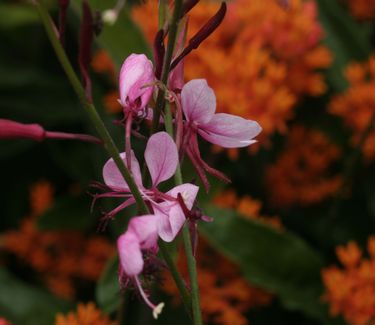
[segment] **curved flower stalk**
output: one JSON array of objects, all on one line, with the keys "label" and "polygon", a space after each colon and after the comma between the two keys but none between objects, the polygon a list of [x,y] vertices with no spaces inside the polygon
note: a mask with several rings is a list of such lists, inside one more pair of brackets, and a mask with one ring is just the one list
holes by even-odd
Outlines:
[{"label": "curved flower stalk", "polygon": [[198,134],[209,142],[227,148],[236,148],[248,146],[257,142],[254,138],[263,130],[257,122],[233,115],[224,113],[215,113],[216,109],[216,97],[213,89],[208,86],[206,80],[202,79],[194,79],[185,84],[181,93],[181,101],[182,107],[186,120],[184,127],[184,132],[183,149],[189,157],[197,171],[207,191],[209,186],[205,171],[229,183],[229,179],[223,174],[210,166],[201,158],[197,138]]}]

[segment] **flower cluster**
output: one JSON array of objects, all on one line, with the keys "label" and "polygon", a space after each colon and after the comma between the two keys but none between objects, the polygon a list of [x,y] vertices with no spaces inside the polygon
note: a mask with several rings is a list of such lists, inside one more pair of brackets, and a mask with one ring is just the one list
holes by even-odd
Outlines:
[{"label": "flower cluster", "polygon": [[[229,3],[227,15],[219,29],[202,44],[198,52],[193,52],[185,60],[186,77],[190,79],[204,75],[210,84],[216,91],[220,104],[219,111],[238,115],[259,121],[263,128],[263,137],[276,132],[286,132],[286,123],[293,115],[293,108],[302,95],[321,95],[327,87],[319,70],[330,65],[332,58],[327,48],[319,44],[324,35],[317,18],[317,9],[314,1],[290,1],[288,10],[273,0],[256,1],[236,0]],[[146,18],[157,15],[157,3],[149,0],[147,4],[134,9],[133,16],[145,33],[151,42],[157,29],[156,22]],[[213,2],[201,1],[189,15],[189,23],[188,38],[195,34],[204,23],[214,14],[217,7]]]},{"label": "flower cluster", "polygon": [[53,203],[53,189],[49,182],[39,182],[32,187],[30,195],[31,199],[31,211],[30,215],[22,220],[19,229],[10,231],[4,233],[4,250],[16,256],[35,270],[41,277],[45,284],[51,291],[60,296],[68,298],[76,296],[75,280],[95,281],[99,278],[107,261],[114,254],[114,247],[103,237],[95,235],[87,238],[81,233],[77,231],[64,231],[60,230],[52,231],[42,231],[38,229],[36,224],[38,217],[50,207]]},{"label": "flower cluster", "polygon": [[[352,63],[346,68],[345,73],[347,79],[349,83],[349,88],[343,93],[335,96],[332,100],[329,106],[329,112],[341,117],[346,126],[352,131],[352,142],[353,146],[357,145],[361,136],[370,122],[372,117],[375,113],[375,95],[373,89],[375,85],[375,56],[371,56],[367,62],[361,63]],[[373,130],[367,138],[362,148],[364,156],[368,160],[373,160],[375,156],[375,133]]]},{"label": "flower cluster", "polygon": [[233,209],[237,211],[243,217],[251,219],[255,219],[263,223],[271,225],[276,228],[281,228],[282,226],[280,218],[276,216],[266,216],[261,214],[262,202],[251,197],[247,195],[240,197],[232,190],[227,190],[218,194],[214,197],[213,202],[218,206],[225,208]]},{"label": "flower cluster", "polygon": [[270,201],[275,207],[288,208],[294,205],[305,206],[318,203],[334,194],[340,186],[342,182],[341,176],[333,173],[332,168],[339,158],[341,153],[339,148],[334,144],[321,132],[317,130],[309,130],[302,126],[295,126],[290,132],[284,149],[277,159],[276,162],[268,167],[266,173],[266,182]]},{"label": "flower cluster", "polygon": [[367,249],[369,254],[368,258],[361,257],[363,253],[356,242],[351,241],[345,246],[339,246],[336,250],[336,254],[343,267],[331,266],[322,270],[322,276],[325,287],[325,293],[323,298],[330,306],[330,311],[333,316],[342,315],[349,324],[357,325],[374,324],[375,310],[375,237],[371,236],[368,240],[368,244]]},{"label": "flower cluster", "polygon": [[[228,148],[238,148],[248,146],[256,142],[253,138],[260,133],[261,128],[257,122],[224,113],[216,113],[216,95],[204,79],[194,79],[184,84],[183,79],[182,61],[172,73],[167,84],[157,89],[158,80],[151,61],[144,54],[132,54],[123,62],[119,79],[119,100],[124,116],[123,121],[125,129],[125,151],[119,155],[130,172],[141,198],[149,208],[149,214],[140,215],[131,219],[125,232],[118,239],[117,244],[120,260],[120,283],[125,286],[131,283],[136,287],[144,301],[153,311],[155,319],[163,308],[163,303],[156,306],[148,298],[141,285],[141,275],[145,275],[146,269],[155,269],[147,264],[154,263],[159,239],[168,242],[173,241],[187,220],[194,225],[199,220],[209,221],[209,218],[194,210],[193,206],[199,189],[197,185],[187,183],[178,185],[166,192],[161,192],[158,188],[159,184],[171,178],[176,173],[179,163],[185,155],[190,159],[207,191],[210,190],[206,172],[225,181],[230,181],[225,175],[208,165],[201,156],[198,141],[198,136],[213,144]],[[172,121],[175,133],[175,140],[167,133],[163,131],[155,133],[149,137],[144,153],[144,158],[152,183],[145,186],[139,163],[132,149],[131,140],[134,131],[133,126],[145,119],[152,119],[158,123],[164,124],[168,118],[162,111],[160,118],[156,117],[159,112],[149,106],[155,92],[164,91],[167,86],[165,98],[174,109],[174,117]],[[134,191],[123,177],[115,161],[110,158],[103,167],[104,184],[95,184],[103,192],[96,195],[95,199],[110,197],[123,198],[123,202],[104,216],[107,220],[112,218],[119,212],[137,201]]]},{"label": "flower cluster", "polygon": [[85,304],[79,303],[76,312],[70,312],[66,315],[61,314],[57,314],[54,325],[117,325],[118,323],[110,320],[108,316],[102,314],[102,312],[95,307],[94,303],[89,303]]}]

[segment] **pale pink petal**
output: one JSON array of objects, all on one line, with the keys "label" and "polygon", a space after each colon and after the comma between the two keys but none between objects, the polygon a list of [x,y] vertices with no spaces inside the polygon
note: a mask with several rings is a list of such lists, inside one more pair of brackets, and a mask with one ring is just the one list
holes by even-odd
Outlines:
[{"label": "pale pink petal", "polygon": [[127,231],[127,232],[119,237],[117,241],[117,247],[121,266],[126,274],[129,276],[134,276],[139,274],[142,272],[144,263],[141,249],[139,241],[137,236],[131,231]]},{"label": "pale pink petal", "polygon": [[[105,184],[115,190],[129,190],[128,186],[123,177],[112,158],[105,163],[103,170],[103,177]],[[143,188],[142,182],[142,178],[140,168],[138,161],[135,156],[133,151],[131,151],[131,172],[137,185]],[[120,155],[125,165],[126,165],[126,153],[124,152],[120,154]]]},{"label": "pale pink petal", "polygon": [[227,148],[231,148],[244,147],[252,144],[257,141],[252,139],[257,136],[261,131],[262,129],[258,123],[254,121],[245,119],[241,117],[229,114],[219,113],[213,116],[209,123],[200,126],[198,130],[199,134],[207,141]]},{"label": "pale pink petal", "polygon": [[153,186],[157,186],[161,182],[166,180],[173,176],[176,170],[178,162],[178,155],[177,148],[172,138],[165,132],[158,132],[149,138],[145,151],[145,158],[152,180]]},{"label": "pale pink petal", "polygon": [[176,203],[170,207],[164,212],[158,211],[155,213],[159,218],[158,229],[158,233],[161,239],[167,242],[172,242],[181,229],[185,222],[186,218],[180,206]]},{"label": "pale pink petal", "polygon": [[184,183],[186,184],[179,185],[175,187],[166,193],[166,194],[171,196],[177,198],[179,193],[180,193],[188,209],[192,208],[199,190],[199,187],[195,185],[188,183]]},{"label": "pale pink petal", "polygon": [[[159,217],[158,230],[159,235],[164,241],[169,242],[173,241],[173,240],[181,229],[186,219],[185,215],[178,201],[166,201],[154,207],[154,213]],[[184,184],[177,186],[165,194],[167,194],[171,196],[177,198],[179,193],[181,194],[188,209],[191,209],[194,203],[199,187],[195,185],[191,184]]]},{"label": "pale pink petal", "polygon": [[157,227],[158,221],[158,217],[154,215],[143,215],[145,216],[136,217],[131,220],[129,224],[128,231],[131,231],[136,234],[139,240],[142,249],[148,249],[155,248],[157,245],[158,236]]},{"label": "pale pink petal", "polygon": [[216,97],[213,89],[208,86],[206,80],[202,79],[193,79],[184,85],[181,94],[182,108],[186,117],[187,121],[195,122],[197,124],[205,124],[209,122],[213,116],[215,112],[216,108]]},{"label": "pale pink petal", "polygon": [[140,101],[138,104],[140,109],[145,108],[151,97],[153,92],[153,86],[145,87],[143,86],[153,83],[155,79],[154,75],[152,62],[143,54],[131,54],[124,62],[121,68],[120,73],[119,85],[120,91],[120,101],[123,107],[127,107],[128,105],[132,106],[136,105],[136,100]]}]

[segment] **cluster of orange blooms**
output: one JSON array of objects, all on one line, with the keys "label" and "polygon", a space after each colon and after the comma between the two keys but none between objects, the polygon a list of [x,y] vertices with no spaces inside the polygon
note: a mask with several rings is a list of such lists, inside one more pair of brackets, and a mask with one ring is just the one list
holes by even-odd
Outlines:
[{"label": "cluster of orange blooms", "polygon": [[342,182],[341,176],[335,173],[333,175],[331,169],[338,160],[341,154],[339,148],[334,144],[321,132],[317,130],[309,130],[302,126],[295,126],[291,130],[288,136],[285,148],[277,159],[275,163],[267,168],[266,175],[266,183],[270,202],[273,206],[283,208],[288,208],[294,205],[304,206],[318,203],[331,196],[338,190]]},{"label": "cluster of orange blooms", "polygon": [[[293,117],[293,107],[302,95],[320,95],[327,89],[320,70],[331,65],[332,57],[327,48],[319,44],[324,35],[317,18],[317,10],[315,1],[290,0],[287,9],[274,0],[253,1],[243,0],[236,0],[228,3],[228,12],[221,26],[195,51],[188,55],[185,61],[185,73],[187,80],[194,78],[206,78],[218,97],[219,111],[238,115],[258,121],[263,128],[262,136],[266,137],[276,131],[284,133],[286,129],[286,121]],[[204,25],[218,10],[218,2],[200,1],[189,14],[188,27],[188,39]],[[157,17],[157,2],[150,1],[145,5],[136,7],[133,12],[133,17],[144,31],[150,43],[157,29],[157,21],[148,17]]]},{"label": "cluster of orange blooms", "polygon": [[114,248],[110,242],[103,237],[96,235],[88,238],[78,231],[63,230],[49,231],[42,231],[37,228],[36,221],[41,214],[53,204],[53,188],[50,183],[42,181],[36,184],[31,189],[31,212],[29,216],[23,219],[18,230],[9,231],[3,234],[4,238],[4,249],[13,254],[30,266],[40,275],[45,284],[51,291],[60,296],[68,298],[74,297],[76,293],[75,282],[77,279],[90,281],[94,281],[99,278],[107,260],[114,254]]},{"label": "cluster of orange blooms", "polygon": [[[234,264],[214,250],[205,242],[200,239],[197,255],[198,281],[201,293],[201,307],[206,321],[213,324],[230,325],[244,325],[248,324],[248,320],[244,315],[250,308],[266,306],[270,304],[272,300],[272,295],[260,289],[250,286],[242,276],[239,270]],[[260,216],[261,203],[247,196],[238,199],[234,191],[228,190],[216,196],[213,203],[226,208],[232,208],[236,207],[238,212],[246,218],[253,218],[273,225],[277,227],[282,227],[279,218],[273,218]],[[166,278],[163,289],[174,297],[179,296],[175,285],[169,277]],[[178,266],[184,276],[187,276],[187,269],[186,260],[181,252],[179,255]],[[216,267],[220,264],[220,268]]]},{"label": "cluster of orange blooms", "polygon": [[58,314],[55,321],[54,325],[117,325],[117,323],[110,320],[108,316],[102,314],[100,310],[95,307],[94,303],[89,303],[87,304],[78,304],[77,311],[75,312],[71,312],[66,315]]},{"label": "cluster of orange blooms", "polygon": [[[375,112],[375,95],[374,91],[375,83],[375,56],[371,56],[367,62],[361,63],[353,63],[348,66],[345,71],[345,74],[350,86],[343,94],[338,95],[333,98],[330,104],[329,109],[330,112],[343,118],[344,123],[353,131],[352,141],[353,145],[357,145],[363,132],[366,130]],[[363,146],[363,152],[366,159],[371,161],[375,156],[375,131],[372,131],[367,138]]]},{"label": "cluster of orange blooms", "polygon": [[357,17],[359,19],[363,19],[365,20],[370,19],[374,19],[375,17],[375,1],[373,0],[348,0],[348,5],[351,12],[353,16]]},{"label": "cluster of orange blooms", "polygon": [[336,252],[338,258],[343,267],[332,266],[327,268],[322,271],[322,276],[326,291],[323,299],[330,304],[330,311],[333,316],[341,315],[346,319],[348,323],[355,325],[375,325],[375,235],[368,239],[367,249],[369,254],[369,258],[362,258],[362,251],[355,242],[351,241],[345,246],[341,246],[337,247]]}]

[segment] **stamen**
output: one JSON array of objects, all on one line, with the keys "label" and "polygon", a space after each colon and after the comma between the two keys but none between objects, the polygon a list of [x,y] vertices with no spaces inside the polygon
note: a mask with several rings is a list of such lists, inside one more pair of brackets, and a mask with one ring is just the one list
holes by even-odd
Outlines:
[{"label": "stamen", "polygon": [[154,319],[157,319],[160,314],[161,314],[162,310],[165,305],[163,302],[158,304],[159,305],[154,305],[148,298],[147,294],[144,291],[140,283],[138,276],[135,276],[134,279],[137,287],[141,296],[145,302],[153,311],[153,315]]}]

